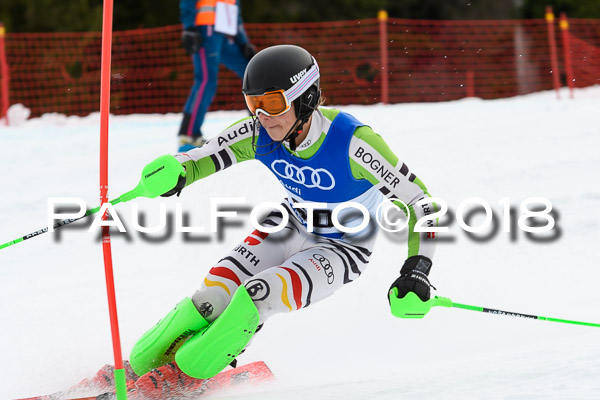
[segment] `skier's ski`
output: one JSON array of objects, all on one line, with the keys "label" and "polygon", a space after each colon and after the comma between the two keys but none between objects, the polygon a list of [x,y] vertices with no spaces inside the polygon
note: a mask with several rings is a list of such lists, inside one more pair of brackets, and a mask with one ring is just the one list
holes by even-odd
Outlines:
[{"label": "skier's ski", "polygon": [[[176,393],[172,393],[169,397],[160,396],[160,400],[183,399],[194,399],[204,394],[213,392],[240,384],[257,383],[272,380],[274,376],[271,371],[263,361],[258,361],[222,372],[210,379],[204,380],[198,380],[197,384]],[[110,391],[95,396],[77,397],[66,395],[66,392],[60,392],[55,394],[28,398],[19,400],[116,400],[116,395],[114,391]],[[128,390],[127,394],[128,400],[155,400],[144,396],[138,392],[132,380],[128,385]]]}]

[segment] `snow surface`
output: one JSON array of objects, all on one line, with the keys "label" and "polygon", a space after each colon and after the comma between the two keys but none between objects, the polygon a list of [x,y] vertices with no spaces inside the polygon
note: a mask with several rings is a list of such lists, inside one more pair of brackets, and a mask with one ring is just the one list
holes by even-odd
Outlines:
[{"label": "snow surface", "polygon": [[[430,278],[438,294],[462,303],[565,319],[600,322],[600,272],[597,253],[600,234],[600,87],[576,90],[574,100],[563,90],[559,101],[553,91],[494,101],[467,99],[454,102],[341,107],[380,132],[398,156],[424,181],[433,195],[443,198],[454,212],[462,201],[473,196],[486,200],[495,211],[494,221],[502,222],[499,200],[508,197],[515,208],[528,197],[546,197],[558,214],[556,237],[546,242],[533,241],[514,225],[511,234],[500,229],[487,240],[474,241],[453,221],[447,241],[439,245]],[[217,399],[600,399],[600,328],[522,319],[437,307],[422,320],[401,320],[390,315],[385,294],[407,254],[403,238],[380,235],[368,270],[361,278],[324,301],[296,313],[272,317],[239,362],[265,360],[279,379],[275,384],[213,395]],[[80,223],[0,250],[0,340],[3,356],[0,365],[0,398],[6,399],[53,392],[69,387],[113,360],[101,248],[97,231],[91,233]],[[99,115],[80,118],[48,114],[14,127],[0,127],[1,215],[0,244],[47,226],[48,197],[81,197],[91,207],[98,206]],[[132,229],[132,203],[118,204],[117,211],[130,232],[111,236],[123,354],[127,357],[136,339],[184,297],[193,294],[210,267],[250,232],[249,215],[241,213],[240,226],[226,227],[222,236],[191,234],[196,240],[186,241],[181,233],[173,233],[159,243],[150,243]],[[159,155],[174,152],[180,114],[115,116],[110,118],[110,198],[114,198],[136,186],[144,165]],[[180,199],[140,199],[135,201],[146,214],[148,225],[157,223],[161,200],[171,213],[178,201],[190,215],[190,226],[209,226],[210,197],[246,197],[248,205],[280,200],[285,192],[258,162],[246,162],[186,188]],[[243,116],[245,112],[215,112],[208,115],[204,129],[209,137]]]}]

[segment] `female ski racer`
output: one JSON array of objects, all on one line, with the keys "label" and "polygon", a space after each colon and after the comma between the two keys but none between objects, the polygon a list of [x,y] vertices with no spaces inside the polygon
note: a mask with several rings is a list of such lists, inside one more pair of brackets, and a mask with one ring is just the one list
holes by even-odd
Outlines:
[{"label": "female ski racer", "polygon": [[[169,314],[140,338],[133,348],[130,360],[133,369],[139,376],[152,370],[152,383],[157,390],[173,389],[187,377],[210,378],[234,362],[264,322],[274,314],[296,311],[328,297],[344,285],[357,279],[367,266],[374,243],[373,224],[357,232],[344,232],[333,224],[335,207],[347,202],[358,203],[368,210],[370,221],[375,221],[376,208],[386,199],[393,201],[402,200],[410,210],[408,248],[408,256],[390,290],[397,288],[399,299],[414,291],[423,302],[430,298],[429,274],[436,240],[426,234],[412,231],[416,221],[433,211],[432,206],[412,207],[420,200],[429,196],[426,188],[420,180],[389,148],[378,134],[349,114],[334,109],[318,107],[321,99],[319,67],[316,60],[304,49],[293,45],[280,45],[264,49],[253,57],[245,72],[242,91],[252,116],[238,121],[203,146],[175,156],[187,171],[175,187],[162,196],[179,195],[184,187],[210,175],[248,160],[258,160],[272,172],[284,187],[288,195],[279,210],[271,212],[259,225],[266,227],[283,227],[274,233],[255,230],[211,268],[198,291],[180,302]],[[335,216],[346,227],[357,227],[367,217],[348,206]]]}]

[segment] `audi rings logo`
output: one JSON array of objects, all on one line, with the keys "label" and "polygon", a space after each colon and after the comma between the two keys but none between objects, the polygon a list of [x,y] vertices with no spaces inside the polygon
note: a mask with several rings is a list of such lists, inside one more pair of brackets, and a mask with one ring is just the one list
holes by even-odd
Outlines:
[{"label": "audi rings logo", "polygon": [[271,169],[279,176],[283,178],[288,179],[295,183],[300,184],[308,188],[315,188],[323,190],[331,190],[335,185],[335,180],[332,174],[328,170],[321,168],[314,169],[308,166],[301,167],[291,164],[284,160],[275,160],[271,165]]},{"label": "audi rings logo", "polygon": [[328,259],[322,255],[320,254],[313,254],[313,258],[319,262],[319,263],[322,267],[327,277],[328,283],[328,284],[332,284],[334,280],[334,276],[333,269]]}]

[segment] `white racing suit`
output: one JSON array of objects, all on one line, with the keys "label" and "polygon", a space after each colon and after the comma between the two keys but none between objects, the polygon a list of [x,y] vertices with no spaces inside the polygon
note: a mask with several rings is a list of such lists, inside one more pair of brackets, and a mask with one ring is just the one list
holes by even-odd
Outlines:
[{"label": "white racing suit", "polygon": [[[238,286],[245,285],[258,310],[262,323],[273,314],[295,311],[328,297],[345,284],[357,279],[367,266],[376,234],[355,242],[328,238],[309,233],[292,215],[283,229],[274,233],[267,233],[255,230],[214,266],[210,270],[203,282],[201,289],[192,297],[194,303],[204,317],[211,322],[223,311]],[[275,210],[260,224],[264,226],[279,225],[282,219],[282,214]],[[284,205],[290,213],[288,206]]]},{"label": "white racing suit", "polygon": [[[308,135],[295,152],[271,142],[265,130],[249,118],[239,121],[201,147],[176,156],[185,167],[188,184],[243,161],[257,159],[272,171],[289,194],[283,206],[290,219],[284,228],[274,234],[254,230],[226,256],[212,267],[192,301],[206,320],[214,321],[227,306],[237,287],[244,284],[258,310],[261,323],[274,314],[299,310],[327,297],[345,284],[357,279],[368,264],[375,238],[377,208],[385,198],[410,211],[408,227],[408,256],[421,255],[432,258],[435,247],[435,235],[413,232],[417,220],[433,212],[434,206],[412,207],[416,202],[429,196],[424,185],[391,151],[381,137],[349,115],[333,109],[319,108],[314,114]],[[360,203],[369,213],[365,216],[353,208],[347,208],[336,215],[344,227],[357,227],[367,216],[370,222],[365,229],[354,233],[343,233],[331,222],[335,207],[348,202]],[[278,226],[285,215],[275,210],[262,221],[261,226]],[[252,134],[255,129],[258,134],[259,155],[252,148]],[[405,259],[400,258],[392,261],[399,269]],[[314,232],[309,232],[307,226],[311,219]]]}]

